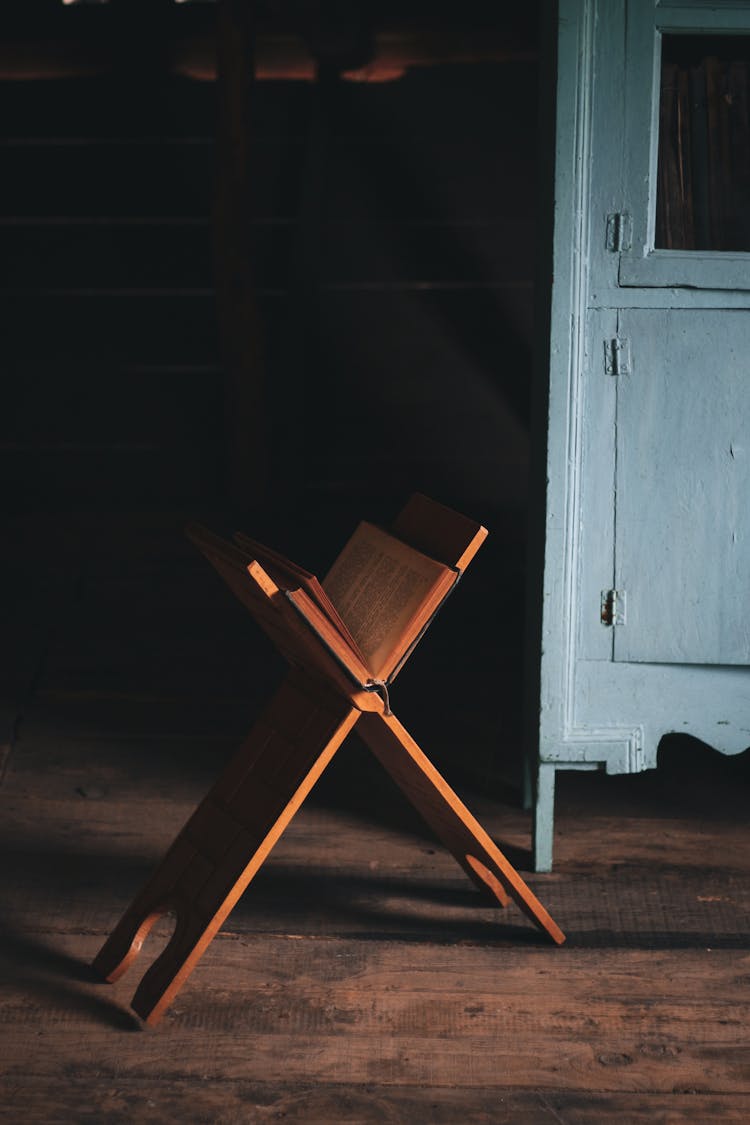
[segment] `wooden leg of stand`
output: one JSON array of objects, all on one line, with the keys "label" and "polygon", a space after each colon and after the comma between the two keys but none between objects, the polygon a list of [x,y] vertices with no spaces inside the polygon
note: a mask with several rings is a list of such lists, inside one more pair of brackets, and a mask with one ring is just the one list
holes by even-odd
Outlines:
[{"label": "wooden leg of stand", "polygon": [[292,672],[261,716],[250,735],[176,839],[160,866],[129,908],[93,963],[96,970],[109,981],[118,978],[135,958],[155,919],[171,910],[177,915],[175,930],[166,947],[145,974],[133,1000],[133,1008],[150,1025],[157,1023],[325,768],[361,715],[351,702],[300,673]]},{"label": "wooden leg of stand", "polygon": [[395,716],[371,713],[363,715],[357,731],[424,819],[470,877],[481,889],[489,891],[504,906],[510,896],[533,923],[545,932],[559,945],[565,940],[562,932],[513,867],[449,786]]}]

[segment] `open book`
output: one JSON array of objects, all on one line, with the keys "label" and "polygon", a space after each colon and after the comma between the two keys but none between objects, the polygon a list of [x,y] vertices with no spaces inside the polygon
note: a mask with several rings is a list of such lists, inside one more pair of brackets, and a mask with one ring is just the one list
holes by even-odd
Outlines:
[{"label": "open book", "polygon": [[[292,604],[303,620],[356,683],[365,688],[390,683],[460,576],[460,568],[435,559],[392,533],[367,522],[361,522],[322,581],[276,551],[240,533],[230,542],[197,525],[189,526],[186,533],[215,566],[238,595],[242,572],[258,565]],[[487,532],[476,524],[479,541]]]}]

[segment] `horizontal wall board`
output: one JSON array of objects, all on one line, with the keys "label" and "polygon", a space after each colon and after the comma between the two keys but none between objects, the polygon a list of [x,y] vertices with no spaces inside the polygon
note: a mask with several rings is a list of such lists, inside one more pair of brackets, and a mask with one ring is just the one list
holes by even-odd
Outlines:
[{"label": "horizontal wall board", "polygon": [[4,343],[6,362],[21,360],[78,361],[106,357],[112,365],[128,361],[214,363],[218,349],[214,297],[209,294],[201,297],[164,297],[159,300],[136,296],[126,300],[106,297],[46,296],[4,297],[3,304],[6,325]]},{"label": "horizontal wall board", "polygon": [[[307,285],[411,282],[415,284],[493,284],[532,281],[533,223],[509,219],[501,221],[466,225],[357,222],[327,223],[317,234],[312,248],[309,237],[298,225],[256,223],[251,230],[250,261],[258,288],[292,287],[303,268]],[[210,226],[206,224],[152,223],[129,226],[125,224],[24,225],[0,227],[5,265],[5,291],[89,289],[210,289],[214,278]]]},{"label": "horizontal wall board", "polygon": [[215,132],[215,87],[213,83],[201,83],[178,77],[164,77],[157,82],[139,74],[139,81],[133,81],[132,69],[117,76],[53,80],[0,82],[0,104],[5,106],[2,131],[3,137],[30,138],[102,137],[107,138],[160,137],[209,139]]},{"label": "horizontal wall board", "polygon": [[[428,372],[435,361],[455,376],[467,364],[480,366],[490,384],[505,386],[509,394],[526,394],[526,386],[511,387],[531,361],[532,287],[515,285],[493,289],[473,288],[415,291],[404,301],[404,289],[327,292],[322,309],[303,292],[296,301],[283,294],[259,296],[258,307],[271,363],[289,352],[300,353],[298,362],[314,362],[314,338],[317,331],[329,336],[332,323],[338,324],[336,345],[321,374],[320,393],[324,393],[338,365],[350,362],[349,352],[365,331],[372,336],[372,348],[359,356],[361,392],[383,380],[396,380],[391,364],[400,372]],[[151,297],[137,295],[42,296],[33,294],[4,298],[6,363],[79,362],[106,357],[113,366],[130,363],[208,365],[216,363],[218,344],[213,294]],[[288,337],[291,329],[298,333],[296,340]]]},{"label": "horizontal wall board", "polygon": [[[468,223],[493,221],[529,212],[528,194],[534,154],[526,145],[516,146],[499,134],[487,136],[482,144],[466,136],[406,136],[395,121],[386,136],[333,139],[323,144],[313,165],[303,138],[255,136],[251,145],[252,172],[248,195],[249,214],[255,219],[293,218],[304,211],[316,221],[364,220]],[[0,213],[20,217],[207,217],[211,208],[216,170],[213,146],[209,139],[134,139],[126,143],[100,139],[16,141],[0,141],[4,172],[0,192]]]},{"label": "horizontal wall board", "polygon": [[95,225],[15,226],[5,227],[1,232],[6,268],[6,286],[18,291],[87,288],[166,288],[170,289],[211,288],[213,275],[209,224],[179,226],[154,224],[144,225]]},{"label": "horizontal wall board", "polygon": [[[51,0],[34,0],[33,3],[10,7],[4,22],[6,33],[27,41],[43,34],[56,41],[73,43],[77,41],[107,44],[128,37],[139,37],[141,30],[141,14],[137,7],[126,5],[123,10],[115,4],[81,3],[68,8]],[[181,35],[207,33],[215,26],[215,17],[212,4],[199,2],[184,5],[154,4],[151,23],[154,33],[167,39]]]},{"label": "horizontal wall board", "polygon": [[[392,219],[444,222],[486,222],[533,214],[529,199],[529,187],[534,175],[534,152],[514,145],[512,140],[493,133],[478,141],[468,136],[410,137],[403,123],[390,122],[387,142],[362,138],[359,143],[332,142],[318,168],[320,200],[317,206],[322,217],[332,219],[360,219],[364,216],[384,221]],[[308,193],[314,199],[316,171],[307,172]]]},{"label": "horizontal wall board", "polygon": [[99,446],[105,445],[166,447],[216,444],[221,438],[224,413],[224,380],[220,373],[183,373],[178,375],[155,371],[141,377],[106,365],[59,365],[51,366],[14,365],[6,370],[8,376],[0,393],[0,450],[26,443],[39,445],[40,449],[69,448],[82,445]]},{"label": "horizontal wall board", "polygon": [[148,140],[138,137],[129,142],[99,139],[74,139],[80,121],[73,116],[69,123],[73,137],[33,141],[28,138],[0,142],[4,173],[0,191],[0,209],[3,214],[21,216],[207,216],[211,205],[214,171],[214,148],[209,138]]},{"label": "horizontal wall board", "polygon": [[71,449],[32,449],[0,450],[0,501],[7,511],[43,511],[64,506],[73,509],[105,506],[109,509],[151,508],[189,502],[216,502],[222,492],[221,459],[214,447],[204,446],[182,450],[179,455],[174,451],[145,446],[125,445],[120,447],[106,446]]},{"label": "horizontal wall board", "polygon": [[[340,290],[321,293],[306,321],[304,306],[300,311],[299,331],[311,334],[299,342],[300,349],[313,347],[317,332],[330,347],[316,387],[318,402],[347,390],[343,411],[374,400],[393,402],[394,416],[419,409],[428,401],[442,402],[451,412],[465,409],[465,399],[481,399],[488,410],[499,397],[525,417],[528,387],[523,373],[530,369],[532,288],[528,285],[487,288],[426,289],[407,292],[386,289],[368,292]],[[351,365],[357,352],[357,380],[351,380]],[[369,341],[366,352],[357,346],[364,337]]]},{"label": "horizontal wall board", "polygon": [[[448,138],[470,140],[491,145],[493,137],[501,139],[504,147],[534,152],[536,136],[527,132],[527,122],[535,120],[537,101],[537,65],[533,59],[413,68],[397,81],[380,83],[345,83],[324,95],[325,116],[329,134],[334,137],[359,136],[366,139],[399,134],[413,138],[418,143],[423,139],[437,141]],[[259,110],[265,105],[259,101]]]},{"label": "horizontal wall board", "polygon": [[[537,137],[526,128],[536,120],[537,68],[534,60],[512,60],[503,62],[415,68],[399,80],[382,83],[343,83],[326,97],[317,98],[313,83],[294,81],[259,81],[253,88],[253,121],[257,137],[293,136],[302,139],[307,133],[311,113],[318,113],[331,137],[378,137],[403,130],[411,137],[438,140],[451,136],[491,143],[493,136],[533,153]],[[144,72],[134,84],[130,73],[121,75],[30,82],[10,81],[0,82],[0,99],[15,108],[3,121],[3,137],[186,137],[207,139],[214,135],[216,122],[216,84],[172,76],[154,79]]]}]

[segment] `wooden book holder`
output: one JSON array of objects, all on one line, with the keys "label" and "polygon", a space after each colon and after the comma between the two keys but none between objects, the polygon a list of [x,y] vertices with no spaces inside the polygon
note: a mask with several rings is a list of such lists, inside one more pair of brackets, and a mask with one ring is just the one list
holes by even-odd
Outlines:
[{"label": "wooden book holder", "polygon": [[[560,945],[565,937],[549,914],[376,692],[364,690],[350,678],[260,566],[254,561],[241,576],[222,574],[293,667],[246,740],[187,823],[96,957],[93,968],[109,982],[118,979],[133,962],[156,919],[171,911],[177,916],[172,938],[142,978],[131,1006],[151,1026],[158,1022],[324,770],[355,725],[363,740],[472,881],[503,907],[512,898],[533,923]],[[413,497],[392,527],[401,540],[462,571],[472,559],[487,533],[482,527],[421,497]]]}]

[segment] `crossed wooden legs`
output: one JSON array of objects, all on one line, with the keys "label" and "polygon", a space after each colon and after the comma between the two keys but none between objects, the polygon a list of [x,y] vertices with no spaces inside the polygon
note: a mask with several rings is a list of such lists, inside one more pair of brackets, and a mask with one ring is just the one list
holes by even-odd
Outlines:
[{"label": "crossed wooden legs", "polygon": [[505,906],[510,895],[533,922],[559,944],[565,938],[550,916],[394,716],[360,711],[348,699],[298,671],[292,671],[269,704],[249,736],[175,840],[159,866],[128,909],[93,963],[96,970],[109,981],[117,980],[133,962],[156,919],[171,910],[176,916],[176,927],[166,947],[144,975],[133,999],[133,1009],[152,1026],[160,1020],[213,938],[350,731],[358,723],[359,734],[474,882]]}]

